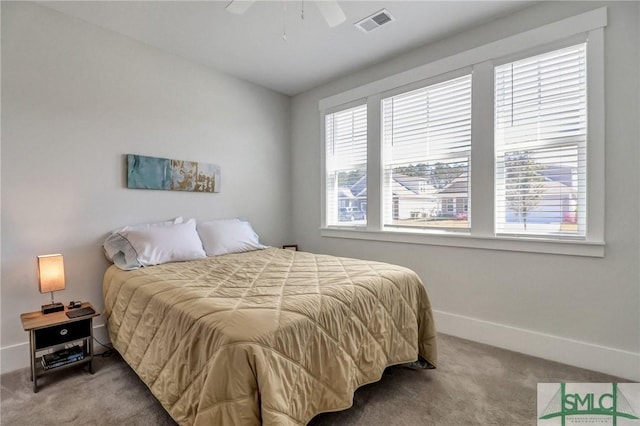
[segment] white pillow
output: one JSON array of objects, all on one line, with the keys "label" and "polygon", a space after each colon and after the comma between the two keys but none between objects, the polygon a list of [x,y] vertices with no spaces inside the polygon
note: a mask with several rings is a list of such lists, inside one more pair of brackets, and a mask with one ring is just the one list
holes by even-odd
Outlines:
[{"label": "white pillow", "polygon": [[185,261],[203,258],[206,256],[197,232],[195,219],[190,219],[184,223],[156,224],[149,226],[136,226],[123,228],[116,234],[112,234],[105,243],[105,252],[107,246],[114,246],[124,247],[120,252],[112,257],[115,264],[122,269],[128,270],[135,269],[141,266],[148,266],[177,261]]},{"label": "white pillow", "polygon": [[169,226],[176,224],[183,223],[183,218],[180,216],[171,220],[126,226],[115,230],[108,236],[103,244],[104,253],[108,259],[121,269],[128,270],[136,269],[141,266],[137,259],[137,254],[135,250],[131,245],[128,240],[121,235],[122,232],[133,230],[146,230],[155,227]]},{"label": "white pillow", "polygon": [[207,256],[214,256],[263,249],[267,247],[259,243],[259,238],[249,223],[238,219],[224,219],[198,223],[197,230]]}]

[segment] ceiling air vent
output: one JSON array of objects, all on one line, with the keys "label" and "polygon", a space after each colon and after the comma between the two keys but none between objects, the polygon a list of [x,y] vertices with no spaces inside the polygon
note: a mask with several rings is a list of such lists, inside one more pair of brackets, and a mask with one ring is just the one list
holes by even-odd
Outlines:
[{"label": "ceiling air vent", "polygon": [[359,21],[354,25],[366,33],[370,32],[378,28],[395,20],[386,9],[383,9],[370,16]]}]

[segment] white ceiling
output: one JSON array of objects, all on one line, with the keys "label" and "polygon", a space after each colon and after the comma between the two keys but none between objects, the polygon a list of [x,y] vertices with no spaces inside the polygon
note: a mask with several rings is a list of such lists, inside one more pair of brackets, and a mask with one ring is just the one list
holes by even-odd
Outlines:
[{"label": "white ceiling", "polygon": [[[225,11],[226,1],[179,1],[46,1],[39,4],[128,36],[136,40],[285,94],[294,95],[359,69],[391,58],[403,52],[479,25],[531,5],[533,1],[339,1],[347,17],[347,22],[330,29],[312,0],[258,1],[244,15],[235,15]],[[366,34],[352,24],[384,8],[397,20]],[[285,21],[287,41],[282,38]],[[304,4],[304,21],[299,15]]]}]

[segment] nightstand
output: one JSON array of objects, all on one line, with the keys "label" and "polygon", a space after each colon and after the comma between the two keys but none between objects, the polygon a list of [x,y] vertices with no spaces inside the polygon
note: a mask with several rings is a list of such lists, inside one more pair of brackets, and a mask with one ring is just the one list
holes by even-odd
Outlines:
[{"label": "nightstand", "polygon": [[[89,370],[93,375],[93,318],[100,315],[90,303],[83,303],[81,307],[92,307],[95,313],[76,318],[68,318],[66,312],[70,311],[67,307],[62,311],[44,315],[39,311],[20,314],[24,330],[29,332],[30,342],[30,355],[31,377],[34,392],[38,391],[37,378],[47,374],[74,366],[88,364]],[[64,349],[68,350],[62,355]]]}]

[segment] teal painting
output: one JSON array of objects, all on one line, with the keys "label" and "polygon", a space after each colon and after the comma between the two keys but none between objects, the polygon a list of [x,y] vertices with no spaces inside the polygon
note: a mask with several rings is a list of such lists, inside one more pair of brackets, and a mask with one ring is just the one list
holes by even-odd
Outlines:
[{"label": "teal painting", "polygon": [[212,164],[183,160],[177,160],[129,154],[127,158],[128,167],[127,188],[143,189],[167,190],[214,193],[220,191],[220,168]]}]

